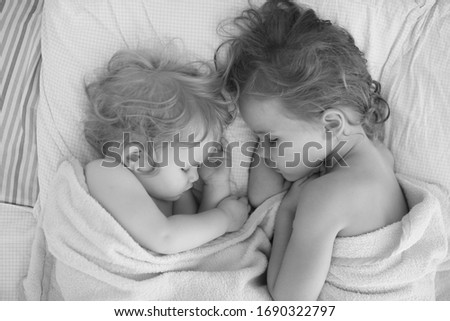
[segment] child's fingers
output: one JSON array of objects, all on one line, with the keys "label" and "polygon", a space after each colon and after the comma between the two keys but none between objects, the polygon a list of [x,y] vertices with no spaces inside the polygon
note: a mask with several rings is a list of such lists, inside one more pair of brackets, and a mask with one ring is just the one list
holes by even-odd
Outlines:
[{"label": "child's fingers", "polygon": [[251,206],[249,202],[248,203],[248,198],[246,197],[241,197],[237,200],[240,202],[244,204],[245,206],[246,204],[247,215],[250,212],[251,208]]}]

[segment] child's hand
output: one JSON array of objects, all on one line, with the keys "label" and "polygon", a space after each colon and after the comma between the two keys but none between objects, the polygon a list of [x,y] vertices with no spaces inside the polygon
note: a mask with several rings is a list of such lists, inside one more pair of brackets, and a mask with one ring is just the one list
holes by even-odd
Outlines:
[{"label": "child's hand", "polygon": [[227,142],[222,138],[222,146],[218,146],[217,145],[217,150],[212,151],[207,160],[202,165],[199,170],[199,175],[204,183],[204,184],[209,185],[213,185],[217,186],[224,185],[228,185],[229,183],[231,156],[227,151],[223,149]]},{"label": "child's hand", "polygon": [[222,210],[227,214],[228,222],[229,222],[227,232],[233,232],[239,230],[248,218],[248,214],[250,210],[250,206],[248,203],[248,198],[244,197],[239,198],[235,196],[229,196],[223,200],[219,203],[218,208]]}]

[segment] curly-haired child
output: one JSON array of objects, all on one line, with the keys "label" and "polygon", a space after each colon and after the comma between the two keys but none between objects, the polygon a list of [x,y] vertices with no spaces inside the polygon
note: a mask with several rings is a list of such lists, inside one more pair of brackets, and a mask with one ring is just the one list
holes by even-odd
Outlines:
[{"label": "curly-haired child", "polygon": [[318,18],[313,10],[302,8],[294,2],[286,0],[269,0],[260,7],[247,9],[233,21],[240,34],[230,37],[220,48],[217,57],[226,49],[226,60],[221,66],[226,88],[238,101],[242,117],[259,138],[260,146],[257,153],[266,159],[251,170],[249,185],[249,201],[256,207],[270,196],[285,189],[289,189],[279,208],[276,220],[273,243],[268,269],[267,280],[270,293],[277,300],[314,300],[318,299],[330,268],[334,242],[337,237],[350,237],[370,232],[399,221],[409,210],[393,169],[393,159],[389,151],[382,144],[383,124],[389,115],[389,106],[380,94],[380,85],[370,77],[363,53],[357,48],[351,35],[344,29]]},{"label": "curly-haired child", "polygon": [[[198,247],[226,233],[238,230],[246,220],[249,210],[246,198],[238,198],[230,195],[229,180],[229,170],[217,150],[224,126],[230,118],[226,102],[220,92],[220,82],[212,68],[205,64],[186,63],[167,54],[141,50],[124,50],[116,53],[111,59],[105,72],[97,79],[85,86],[90,103],[85,122],[85,138],[98,151],[99,157],[86,165],[85,172],[89,192],[122,226],[141,246],[158,253],[169,254],[184,251]],[[200,205],[192,193],[193,184],[199,177],[199,171],[204,183]],[[209,160],[212,152],[216,157]],[[209,166],[205,166],[205,160],[209,161]]]}]

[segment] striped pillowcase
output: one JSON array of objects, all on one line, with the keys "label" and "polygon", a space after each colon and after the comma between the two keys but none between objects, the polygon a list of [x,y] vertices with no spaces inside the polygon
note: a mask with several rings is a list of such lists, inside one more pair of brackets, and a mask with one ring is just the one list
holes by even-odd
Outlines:
[{"label": "striped pillowcase", "polygon": [[41,61],[40,29],[43,0],[28,0],[24,1],[8,0],[0,0],[0,54],[1,58],[0,67],[0,135],[1,139],[0,150],[0,202],[28,206],[32,207],[36,201],[38,192],[37,173],[36,128],[36,112],[39,96],[39,78]]}]

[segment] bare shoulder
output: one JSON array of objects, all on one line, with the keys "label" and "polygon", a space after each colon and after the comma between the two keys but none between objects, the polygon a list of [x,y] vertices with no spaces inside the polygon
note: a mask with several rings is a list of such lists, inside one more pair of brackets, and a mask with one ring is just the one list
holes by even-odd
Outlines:
[{"label": "bare shoulder", "polygon": [[96,159],[86,164],[84,169],[85,175],[88,181],[94,181],[100,177],[107,174],[105,173],[108,172],[104,169],[109,169],[103,166],[103,160],[101,159]]},{"label": "bare shoulder", "polygon": [[369,146],[363,153],[356,154],[353,158],[349,160],[349,166],[337,168],[318,178],[306,183],[299,195],[299,209],[304,213],[310,213],[309,224],[321,224],[330,228],[338,229],[338,236],[353,236],[370,232],[398,221],[408,212],[408,207],[401,188],[393,171],[393,155],[383,144],[374,144],[374,148]]},{"label": "bare shoulder", "polygon": [[[382,180],[377,180],[361,171],[353,171],[348,169],[327,174],[311,181],[305,183],[298,199],[297,216],[302,217],[303,223],[312,226],[316,226],[320,225],[322,229],[326,229],[331,233],[337,233],[334,235],[355,235],[370,231],[382,226],[386,220],[379,220],[378,217],[384,214],[377,211],[385,211],[377,203],[383,203],[382,198],[380,195],[386,193]],[[327,232],[323,230],[322,233]]]},{"label": "bare shoulder", "polygon": [[296,215],[296,223],[316,229],[320,227],[321,233],[330,233],[335,235],[346,226],[348,219],[347,213],[348,211],[348,201],[350,185],[339,180],[337,175],[328,174],[304,183],[299,194]]},{"label": "bare shoulder", "polygon": [[118,213],[119,203],[122,204],[127,203],[138,196],[142,197],[149,198],[143,187],[134,175],[128,170],[121,165],[117,166],[105,166],[102,159],[92,161],[85,166],[85,171],[86,181],[90,194],[107,210],[114,215]]},{"label": "bare shoulder", "polygon": [[113,164],[109,163],[102,159],[96,159],[92,161],[91,161],[85,165],[85,170],[89,170],[89,171],[93,170],[96,172],[100,171],[106,172],[117,171],[122,169],[125,170],[124,166],[121,164]]},{"label": "bare shoulder", "polygon": [[[100,191],[103,191],[122,186],[123,187],[129,183],[132,175],[122,165],[114,166],[107,166],[102,159],[98,159],[90,162],[85,166],[85,170],[86,182],[88,186],[90,192],[96,193]],[[121,184],[117,184],[117,182],[121,182]]]},{"label": "bare shoulder", "polygon": [[339,213],[337,214],[344,223],[338,236],[354,236],[370,232],[398,221],[408,212],[408,210],[403,193],[395,176],[391,168],[391,164],[386,164],[389,166],[376,166],[370,163],[363,166],[350,168],[334,173],[328,177],[328,188],[333,187],[327,190],[335,196],[330,197],[331,201],[338,205]]}]

